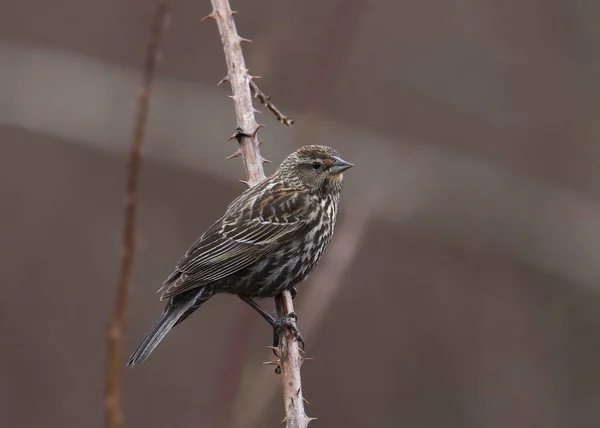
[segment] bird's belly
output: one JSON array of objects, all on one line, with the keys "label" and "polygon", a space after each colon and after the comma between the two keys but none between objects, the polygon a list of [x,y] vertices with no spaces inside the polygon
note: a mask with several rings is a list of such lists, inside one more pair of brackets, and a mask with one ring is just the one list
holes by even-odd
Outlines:
[{"label": "bird's belly", "polygon": [[323,241],[320,245],[308,244],[304,239],[301,245],[291,243],[230,277],[228,292],[236,294],[242,294],[257,298],[273,297],[297,285],[305,280],[314,269],[322,255],[327,243]]}]

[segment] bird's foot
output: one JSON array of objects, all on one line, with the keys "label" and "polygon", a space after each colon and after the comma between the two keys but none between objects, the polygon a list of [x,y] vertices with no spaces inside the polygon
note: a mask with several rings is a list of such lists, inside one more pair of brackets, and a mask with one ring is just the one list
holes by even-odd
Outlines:
[{"label": "bird's foot", "polygon": [[294,312],[291,312],[282,318],[274,320],[273,327],[274,336],[273,345],[275,347],[279,347],[279,340],[282,329],[286,328],[290,330],[294,336],[294,337],[301,345],[303,351],[305,347],[305,344],[302,336],[295,324],[298,318]]}]

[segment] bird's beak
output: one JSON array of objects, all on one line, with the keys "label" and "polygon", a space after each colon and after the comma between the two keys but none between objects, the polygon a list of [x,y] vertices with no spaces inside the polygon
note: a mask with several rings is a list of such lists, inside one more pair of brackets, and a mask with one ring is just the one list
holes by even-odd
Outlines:
[{"label": "bird's beak", "polygon": [[343,159],[336,157],[334,157],[335,161],[333,165],[329,167],[329,172],[332,174],[338,174],[354,166],[353,164],[343,160]]}]

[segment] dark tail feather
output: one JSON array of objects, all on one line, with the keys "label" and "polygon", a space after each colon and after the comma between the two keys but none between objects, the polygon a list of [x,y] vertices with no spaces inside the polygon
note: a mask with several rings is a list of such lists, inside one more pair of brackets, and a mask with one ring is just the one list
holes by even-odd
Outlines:
[{"label": "dark tail feather", "polygon": [[203,300],[201,294],[195,298],[177,299],[179,301],[171,303],[163,314],[147,334],[142,342],[135,352],[131,356],[126,366],[132,367],[140,364],[144,362],[172,328],[177,324],[181,317],[185,315],[190,309],[194,310],[209,297]]}]

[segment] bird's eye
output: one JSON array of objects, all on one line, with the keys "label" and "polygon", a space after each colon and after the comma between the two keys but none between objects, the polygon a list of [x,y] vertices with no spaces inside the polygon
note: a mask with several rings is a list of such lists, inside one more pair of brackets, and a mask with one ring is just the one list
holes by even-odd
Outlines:
[{"label": "bird's eye", "polygon": [[312,165],[313,169],[317,170],[321,168],[321,163],[317,161],[313,162]]}]

